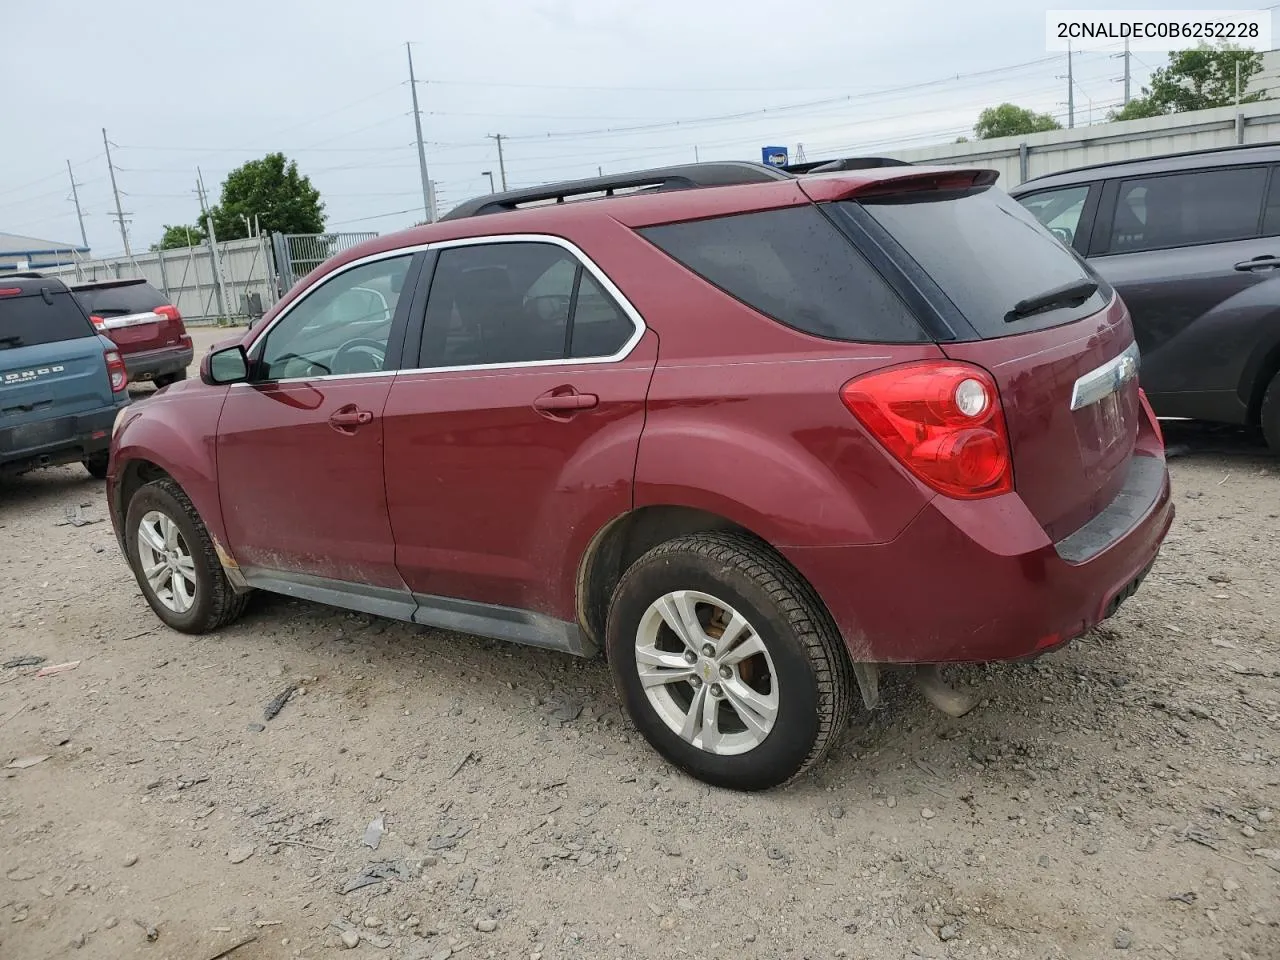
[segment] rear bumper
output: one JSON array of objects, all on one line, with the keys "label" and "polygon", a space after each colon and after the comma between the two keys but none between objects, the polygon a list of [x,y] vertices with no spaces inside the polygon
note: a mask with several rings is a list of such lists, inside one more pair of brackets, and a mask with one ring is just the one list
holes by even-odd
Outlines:
[{"label": "rear bumper", "polygon": [[40,421],[0,430],[0,475],[13,475],[48,466],[77,462],[108,450],[114,421],[117,414],[128,402],[127,394],[121,402],[83,414]]},{"label": "rear bumper", "polygon": [[880,545],[787,549],[788,558],[816,589],[835,618],[855,661],[921,663],[1016,659],[1033,655],[1077,637],[1110,615],[1133,593],[1154,561],[1174,516],[1167,469],[1162,458],[1135,457],[1135,466],[1115,505],[1082,530],[1055,545],[1016,494],[972,502],[936,497],[894,541]]},{"label": "rear bumper", "polygon": [[185,342],[178,346],[171,346],[149,351],[121,354],[131,381],[151,380],[163,376],[183,371],[191,364],[194,354],[193,347],[188,337]]}]

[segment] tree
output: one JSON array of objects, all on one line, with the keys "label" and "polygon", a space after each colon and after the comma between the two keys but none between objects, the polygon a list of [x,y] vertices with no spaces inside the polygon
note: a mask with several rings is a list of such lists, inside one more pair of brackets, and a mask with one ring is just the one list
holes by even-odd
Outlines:
[{"label": "tree", "polygon": [[1234,104],[1236,96],[1236,63],[1240,64],[1240,103],[1256,102],[1265,96],[1266,90],[1246,92],[1251,79],[1262,71],[1262,55],[1255,51],[1241,49],[1224,44],[1216,48],[1201,44],[1198,48],[1172,52],[1167,65],[1156,69],[1152,74],[1149,87],[1143,87],[1141,96],[1133,98],[1122,108],[1109,114],[1112,120],[1136,119],[1224,106]]},{"label": "tree", "polygon": [[979,139],[1026,134],[1060,129],[1061,125],[1049,114],[1040,113],[1008,103],[1003,103],[997,106],[984,109],[979,116],[974,132]]},{"label": "tree", "polygon": [[262,159],[250,161],[229,173],[223,183],[220,203],[211,210],[218,241],[248,237],[249,232],[246,220],[251,224],[256,216],[261,229],[284,233],[321,233],[325,227],[324,207],[319,194],[307,177],[299,173],[296,162],[277,152],[269,154]]},{"label": "tree", "polygon": [[159,243],[151,245],[151,251],[173,249],[199,245],[205,241],[206,235],[204,228],[198,225],[165,225],[162,237]]}]

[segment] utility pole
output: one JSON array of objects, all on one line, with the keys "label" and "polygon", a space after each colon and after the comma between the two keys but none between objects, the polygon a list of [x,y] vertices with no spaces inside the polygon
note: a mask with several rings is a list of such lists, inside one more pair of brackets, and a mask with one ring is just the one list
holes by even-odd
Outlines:
[{"label": "utility pole", "polygon": [[126,221],[122,210],[120,198],[110,153],[110,144],[104,127],[102,131],[106,156],[116,209],[116,219],[119,226],[126,258],[132,261],[132,256],[126,226]]},{"label": "utility pole", "polygon": [[1068,128],[1074,128],[1074,92],[1073,69],[1073,59],[1069,40],[1068,42],[1068,71],[1067,75],[1068,89]]},{"label": "utility pole", "polygon": [[502,146],[502,140],[506,137],[501,134],[488,135],[490,139],[496,139],[501,183],[505,193],[508,189]]},{"label": "utility pole", "polygon": [[211,253],[211,264],[213,269],[215,284],[215,293],[219,314],[218,323],[228,317],[227,308],[227,301],[222,271],[219,247],[217,242],[214,221],[206,201],[206,195],[201,172],[197,166],[197,187],[201,208],[205,218],[207,233],[207,240],[209,244]]},{"label": "utility pole", "polygon": [[1239,111],[1241,94],[1241,61],[1236,58],[1235,65],[1235,106],[1237,111]]},{"label": "utility pole", "polygon": [[435,214],[431,199],[431,189],[425,153],[420,112],[412,57],[411,44],[407,41],[405,45],[408,56],[409,75],[419,163],[421,184],[426,222],[434,222]]},{"label": "utility pole", "polygon": [[67,167],[71,185],[72,197],[75,207],[82,239],[82,244],[87,250],[88,244],[81,208],[78,198],[77,186],[71,166],[70,161],[67,159]]},{"label": "utility pole", "polygon": [[1131,98],[1131,82],[1130,57],[1129,39],[1124,40],[1124,51],[1123,56],[1124,64],[1123,87],[1123,102],[1127,107]]}]

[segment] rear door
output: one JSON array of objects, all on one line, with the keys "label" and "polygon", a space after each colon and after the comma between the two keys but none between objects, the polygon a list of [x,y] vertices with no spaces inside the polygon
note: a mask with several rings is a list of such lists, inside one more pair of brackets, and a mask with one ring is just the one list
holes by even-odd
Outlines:
[{"label": "rear door", "polygon": [[184,329],[176,310],[157,311],[157,307],[170,307],[165,297],[144,279],[107,282],[73,288],[74,294],[94,320],[94,325],[115,342],[124,355],[178,345]]},{"label": "rear door", "polygon": [[1267,352],[1280,338],[1280,179],[1265,165],[1197,170],[1111,181],[1104,192],[1099,220],[1090,248],[1090,263],[1117,288],[1132,314],[1136,337],[1143,354],[1142,381],[1158,414],[1242,422],[1247,412],[1248,390],[1240,391],[1249,356]]},{"label": "rear door", "polygon": [[[948,356],[986,367],[998,384],[1011,443],[1016,491],[1055,541],[1081,527],[1117,495],[1125,480],[1138,429],[1139,409],[1133,336],[1127,314],[1109,287],[1016,201],[996,187],[894,191],[887,183],[872,197],[836,206],[897,262],[907,264],[913,280],[954,333],[938,344]],[[1108,389],[1077,397],[1076,382],[1096,372],[1107,379]],[[1031,310],[1034,300],[1049,292],[1080,286],[1086,291]]]},{"label": "rear door", "polygon": [[33,446],[59,437],[36,438],[36,423],[109,407],[114,401],[104,360],[104,343],[94,331],[70,293],[27,280],[6,282],[0,278],[0,432],[11,449]]},{"label": "rear door", "polygon": [[440,250],[432,278],[417,368],[397,376],[386,407],[387,494],[400,574],[427,609],[440,597],[533,611],[564,620],[574,620],[574,570],[591,536],[609,521],[631,509],[634,471],[648,388],[657,356],[657,341],[607,278],[564,240],[526,237],[447,246]]}]

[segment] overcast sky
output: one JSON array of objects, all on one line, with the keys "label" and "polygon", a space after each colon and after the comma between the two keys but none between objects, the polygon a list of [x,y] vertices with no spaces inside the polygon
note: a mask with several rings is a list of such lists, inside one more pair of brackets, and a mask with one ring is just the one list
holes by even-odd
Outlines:
[{"label": "overcast sky", "polygon": [[[134,250],[158,241],[164,223],[193,223],[199,212],[193,188],[198,165],[215,200],[228,170],[270,151],[283,150],[320,189],[331,229],[393,231],[423,219],[404,42],[412,41],[430,170],[442,211],[488,187],[484,169],[500,175],[492,133],[502,133],[510,186],[695,159],[759,159],[761,145],[803,143],[809,159],[950,141],[969,132],[981,107],[1008,100],[1066,118],[1066,57],[1045,52],[1045,7],[1021,0],[838,0],[781,3],[776,0],[465,0],[221,0],[216,5],[169,0],[0,0],[3,41],[0,67],[5,147],[0,152],[0,231],[60,241],[79,240],[64,161],[73,163],[91,247],[97,255],[121,251],[100,128],[107,128]],[[1103,52],[1075,57],[1077,125],[1102,116],[1121,97],[1121,62]],[[1236,8],[1261,4],[1128,0],[1119,8]],[[1134,91],[1165,55],[1146,53],[1133,59]],[[1056,9],[1111,5],[1055,2]]]}]

